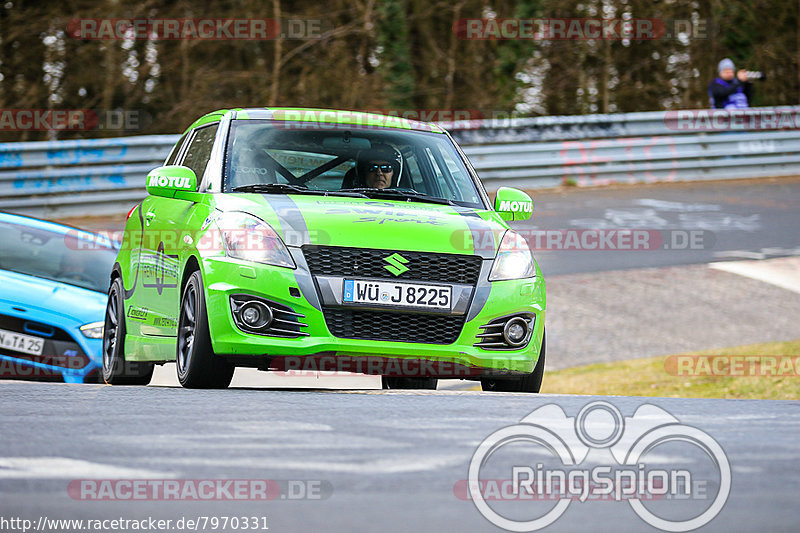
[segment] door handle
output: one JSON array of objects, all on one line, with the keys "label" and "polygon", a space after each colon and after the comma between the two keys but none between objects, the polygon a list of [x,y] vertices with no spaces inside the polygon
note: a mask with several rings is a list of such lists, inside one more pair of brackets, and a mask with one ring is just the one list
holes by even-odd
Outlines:
[{"label": "door handle", "polygon": [[145,225],[148,226],[150,225],[156,214],[153,212],[147,212],[144,217],[145,219]]}]

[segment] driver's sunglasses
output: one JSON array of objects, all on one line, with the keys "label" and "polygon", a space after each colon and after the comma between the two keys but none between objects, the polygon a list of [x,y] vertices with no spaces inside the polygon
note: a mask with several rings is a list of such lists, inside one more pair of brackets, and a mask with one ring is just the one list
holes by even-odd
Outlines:
[{"label": "driver's sunglasses", "polygon": [[383,173],[388,173],[393,171],[392,165],[388,164],[384,164],[380,165],[376,164],[369,164],[368,167],[368,172],[378,172],[379,170]]}]

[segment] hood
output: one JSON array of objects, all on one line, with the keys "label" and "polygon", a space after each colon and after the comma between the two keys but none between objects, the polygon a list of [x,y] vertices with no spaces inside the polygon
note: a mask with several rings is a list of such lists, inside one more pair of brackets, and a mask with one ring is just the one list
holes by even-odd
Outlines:
[{"label": "hood", "polygon": [[465,207],[413,202],[329,196],[266,194],[220,194],[216,197],[218,209],[244,211],[263,219],[275,229],[289,246],[308,244],[463,254],[474,254],[493,259],[503,234],[508,228],[494,211],[472,209]]},{"label": "hood", "polygon": [[103,320],[105,311],[107,296],[102,293],[54,281],[0,269],[0,302],[6,306],[17,306],[62,320],[67,319],[84,324]]}]

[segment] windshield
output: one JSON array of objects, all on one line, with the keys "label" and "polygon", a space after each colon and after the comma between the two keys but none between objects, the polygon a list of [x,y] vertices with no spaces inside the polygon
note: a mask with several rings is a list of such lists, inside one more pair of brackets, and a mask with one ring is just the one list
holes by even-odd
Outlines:
[{"label": "windshield", "polygon": [[253,120],[234,120],[231,125],[224,172],[224,192],[298,192],[319,193],[358,192],[363,195],[385,198],[402,197],[408,200],[435,201],[477,208],[484,208],[479,192],[456,149],[446,134],[317,123],[293,123]]},{"label": "windshield", "polygon": [[10,222],[0,221],[0,269],[7,270],[43,278],[105,293],[108,287],[109,276],[116,257],[116,251],[110,240],[78,229],[70,230],[66,234],[35,227],[31,227]]}]

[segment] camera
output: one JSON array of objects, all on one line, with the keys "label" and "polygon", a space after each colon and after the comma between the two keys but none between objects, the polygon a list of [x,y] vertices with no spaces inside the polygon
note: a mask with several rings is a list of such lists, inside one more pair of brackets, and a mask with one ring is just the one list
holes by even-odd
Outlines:
[{"label": "camera", "polygon": [[746,71],[746,74],[749,81],[762,81],[766,80],[766,74],[760,71]]}]

